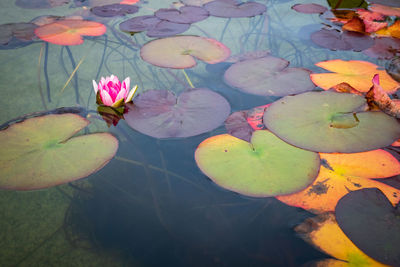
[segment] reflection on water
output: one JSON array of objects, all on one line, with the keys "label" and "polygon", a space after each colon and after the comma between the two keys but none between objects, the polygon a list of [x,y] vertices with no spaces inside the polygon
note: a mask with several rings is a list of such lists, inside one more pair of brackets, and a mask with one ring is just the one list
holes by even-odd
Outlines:
[{"label": "reflection on water", "polygon": [[[378,187],[394,205],[400,196],[397,177],[388,181],[388,185],[370,179],[395,176],[400,173],[398,160],[383,150],[372,156],[355,155],[356,159],[333,158],[320,153],[322,178],[313,174],[314,183],[303,184],[296,194],[277,197],[259,198],[246,196],[246,186],[237,190],[221,182],[224,189],[213,182],[218,180],[207,167],[201,166],[206,175],[200,171],[194,157],[197,148],[204,140],[217,135],[236,131],[248,141],[254,129],[263,125],[264,106],[288,94],[297,94],[314,88],[308,73],[339,72],[328,68],[326,72],[314,64],[319,62],[338,59],[367,61],[385,69],[396,79],[398,75],[395,56],[400,52],[398,40],[391,37],[374,40],[372,35],[381,25],[374,24],[355,33],[341,30],[342,25],[359,16],[353,11],[326,11],[320,6],[297,6],[298,12],[291,8],[296,4],[316,3],[330,9],[340,4],[356,6],[352,1],[301,0],[297,1],[259,0],[236,6],[235,1],[223,0],[216,2],[197,0],[168,1],[164,0],[122,1],[136,6],[108,6],[119,2],[110,0],[92,1],[20,1],[1,4],[0,35],[0,53],[2,77],[0,81],[1,129],[25,119],[51,113],[75,113],[87,118],[91,123],[81,134],[111,132],[119,141],[118,152],[108,164],[85,179],[37,191],[0,191],[0,261],[2,266],[161,266],[300,266],[306,263],[331,257],[354,264],[361,263],[371,266],[380,264],[364,254],[381,261],[379,248],[372,246],[373,253],[361,252],[339,229],[332,213],[341,196],[361,188]],[[113,74],[122,79],[130,76],[130,89],[137,84],[135,103],[118,110],[108,107],[118,101],[118,90],[113,92],[111,102],[95,95],[92,82]],[[398,124],[394,119],[387,119],[385,135],[378,128],[374,133],[365,128],[361,139],[378,141],[389,132],[396,136]],[[355,141],[338,151],[336,145],[342,140],[359,140],[358,131],[347,135],[340,133],[333,143],[333,151],[360,152],[366,146],[352,146]],[[148,42],[171,34],[201,36],[166,41],[161,47],[152,48],[140,49]],[[325,121],[328,116],[309,103],[300,106],[299,114],[308,108],[307,118],[295,121],[293,125],[314,117]],[[327,242],[318,243],[324,236],[328,242],[333,235],[348,246],[339,248],[346,256],[338,256]],[[384,16],[364,23],[383,23],[396,24],[397,13],[390,13],[390,20]],[[383,71],[379,72],[382,88],[392,94],[399,85],[394,81],[388,90]],[[183,4],[205,6],[182,9],[181,14],[160,8],[180,8]],[[230,117],[228,131],[223,124],[230,106],[231,113],[238,111],[237,118]],[[399,262],[396,253],[389,250],[387,264],[395,265]],[[333,110],[331,115],[343,112],[358,120],[357,110]],[[395,145],[387,148],[397,159],[399,152]],[[70,157],[71,169],[83,162]],[[341,87],[354,91],[356,86],[349,82]],[[250,171],[240,170],[235,175],[248,177]],[[282,172],[297,168],[295,163],[282,168]],[[303,141],[284,140],[302,148]],[[334,189],[340,191],[332,199],[326,194]],[[367,90],[373,85],[369,77],[363,85]],[[295,134],[301,136],[305,125],[299,125]],[[259,156],[270,152],[267,148],[254,154]],[[300,237],[320,247],[321,253]],[[311,130],[317,137],[323,126]],[[344,102],[323,105],[343,107]],[[91,7],[107,5],[92,12]],[[363,94],[359,92],[358,101],[363,102]],[[321,89],[325,84],[313,80]],[[335,79],[334,86],[344,81]],[[315,142],[319,148],[327,144]],[[58,164],[63,160],[55,160],[51,163]],[[359,7],[367,8],[365,1]],[[1,162],[4,171],[8,165]]]}]

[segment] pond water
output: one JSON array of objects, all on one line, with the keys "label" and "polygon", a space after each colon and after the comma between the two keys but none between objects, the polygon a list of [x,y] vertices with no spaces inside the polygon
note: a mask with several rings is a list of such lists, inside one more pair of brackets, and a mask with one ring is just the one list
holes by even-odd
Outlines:
[{"label": "pond water", "polygon": [[[157,0],[123,1],[124,6],[104,6],[120,2],[115,0],[19,0],[0,2],[0,102],[1,108],[0,119],[0,266],[310,266],[400,266],[400,232],[399,209],[394,209],[400,198],[400,169],[398,144],[392,142],[400,138],[399,111],[393,100],[400,85],[397,56],[400,52],[398,1],[257,0],[242,4],[229,0],[208,1],[204,0]],[[116,75],[121,81],[130,76],[127,92],[137,85],[133,103],[110,106],[115,99],[107,100],[101,84],[97,97],[93,87],[99,85],[101,78]],[[374,110],[366,104],[366,93],[372,87],[376,95],[368,98]],[[344,82],[336,91],[322,92]],[[125,21],[140,16],[153,16],[132,21]],[[181,14],[175,11],[165,8],[181,8]]]}]

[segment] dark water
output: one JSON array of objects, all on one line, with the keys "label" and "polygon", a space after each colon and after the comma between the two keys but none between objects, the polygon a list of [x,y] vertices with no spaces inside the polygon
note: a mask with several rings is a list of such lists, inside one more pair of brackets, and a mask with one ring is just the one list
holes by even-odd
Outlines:
[{"label": "dark water", "polygon": [[[41,15],[90,15],[92,20],[98,20],[108,27],[106,35],[98,37],[87,37],[82,45],[65,47],[40,41],[28,42],[13,41],[0,50],[1,70],[0,89],[1,123],[35,112],[62,107],[83,107],[83,116],[88,114],[91,121],[90,132],[108,131],[119,139],[119,148],[115,157],[101,170],[80,181],[43,190],[22,192],[0,191],[0,266],[300,266],[311,261],[330,257],[314,248],[298,236],[292,228],[314,215],[304,210],[286,205],[274,198],[256,198],[246,197],[219,187],[201,172],[194,161],[194,153],[198,145],[208,137],[227,132],[223,125],[210,132],[187,138],[157,139],[135,131],[122,120],[115,126],[108,128],[99,115],[93,112],[97,107],[91,81],[113,74],[122,78],[130,76],[133,84],[139,84],[139,94],[150,89],[166,89],[178,93],[189,87],[181,71],[158,68],[140,60],[139,47],[152,39],[141,32],[133,36],[119,31],[118,24],[131,16],[151,14],[159,8],[168,8],[174,1],[160,0],[141,1],[139,13],[107,19],[95,17],[88,12],[85,1],[74,1],[58,7],[35,9],[21,7],[22,1],[1,2],[0,21],[4,23],[29,21]],[[327,1],[315,1],[257,0],[267,6],[267,13],[249,18],[210,18],[194,24],[185,34],[205,36],[218,40],[230,48],[234,56],[253,51],[269,50],[273,56],[280,57],[290,61],[290,67],[302,67],[321,72],[314,64],[320,61],[339,58],[345,60],[364,60],[383,66],[389,61],[371,58],[361,52],[349,51],[335,51],[320,47],[310,40],[310,34],[323,26],[324,20],[317,14],[301,14],[290,9],[294,4],[315,2],[328,7]],[[200,61],[197,66],[186,71],[196,88],[208,88],[223,95],[231,105],[231,112],[243,110],[273,102],[277,98],[246,94],[227,85],[223,80],[223,73],[233,63],[206,64]],[[81,65],[65,89],[61,89],[82,59]],[[42,60],[38,69],[38,56]],[[41,86],[42,98],[37,84]]]}]

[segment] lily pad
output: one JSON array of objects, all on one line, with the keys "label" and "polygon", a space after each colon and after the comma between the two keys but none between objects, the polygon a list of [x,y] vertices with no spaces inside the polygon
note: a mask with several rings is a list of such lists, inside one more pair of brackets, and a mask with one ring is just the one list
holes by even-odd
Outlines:
[{"label": "lily pad", "polygon": [[230,49],[223,44],[213,39],[196,36],[176,36],[154,40],[147,43],[141,48],[140,53],[142,59],[149,63],[160,67],[181,69],[186,68],[190,68],[196,65],[196,62],[193,57],[195,57],[210,64],[214,64],[223,61],[230,56]]},{"label": "lily pad", "polygon": [[327,8],[321,5],[313,3],[309,3],[311,4],[296,4],[291,7],[294,10],[301,13],[310,14],[321,14],[328,10]]},{"label": "lily pad", "polygon": [[147,36],[152,37],[163,37],[172,36],[184,32],[190,28],[190,24],[177,23],[166,21],[161,20],[159,23],[155,24],[155,26],[148,30],[146,34]]},{"label": "lily pad", "polygon": [[375,187],[380,189],[389,199],[395,206],[400,200],[400,190],[378,181],[371,179],[386,178],[395,176],[400,174],[400,164],[396,158],[392,156],[389,152],[380,149],[365,152],[355,153],[320,153],[321,161],[321,166],[319,174],[316,180],[310,186],[303,190],[293,194],[277,197],[277,199],[289,205],[302,208],[318,214],[330,211],[334,211],[338,201],[350,191],[357,190],[363,188],[370,188]]},{"label": "lily pad", "polygon": [[333,73],[314,73],[310,75],[313,82],[318,86],[328,91],[332,87],[343,82],[346,82],[354,88],[361,92],[368,92],[371,86],[372,86],[371,81],[375,74],[379,74],[381,87],[388,93],[395,92],[400,86],[400,84],[391,78],[385,70],[381,70],[380,67],[370,62],[354,60],[347,61],[339,59],[332,60],[324,61],[314,64]]},{"label": "lily pad", "polygon": [[254,131],[252,127],[249,124],[247,120],[247,112],[245,111],[240,111],[232,113],[226,120],[225,123],[225,129],[226,127],[228,133],[233,136],[246,141],[250,142],[252,134]]},{"label": "lily pad", "polygon": [[154,16],[150,15],[145,15],[147,16],[138,16],[127,20],[119,24],[119,27],[121,31],[129,32],[132,33],[144,31],[154,28],[157,23],[161,22],[162,21],[158,18]]},{"label": "lily pad", "polygon": [[313,33],[311,36],[311,40],[316,44],[323,47],[333,50],[348,50],[361,51],[366,49],[370,47],[374,44],[374,40],[370,37],[361,33],[345,31],[343,32],[333,29],[330,30],[326,29],[322,29]]},{"label": "lily pad", "polygon": [[368,49],[364,50],[363,53],[371,57],[381,59],[391,59],[400,54],[400,41],[399,39],[384,37],[380,37],[382,38],[377,37],[373,46]]},{"label": "lily pad", "polygon": [[400,137],[400,124],[393,118],[380,111],[368,112],[360,111],[361,108],[365,106],[366,101],[363,97],[353,94],[326,91],[322,92],[308,92],[294,96],[287,96],[273,103],[266,110],[263,120],[267,128],[282,139],[291,144],[311,151],[331,153],[336,152],[350,153],[366,151],[381,148],[389,145]]},{"label": "lily pad", "polygon": [[30,9],[35,9],[50,8],[64,5],[69,3],[71,1],[69,0],[16,0],[15,4],[19,7],[21,8]]},{"label": "lily pad", "polygon": [[139,8],[138,6],[134,6],[125,4],[111,4],[109,5],[97,6],[92,8],[91,11],[93,13],[97,16],[103,17],[107,17],[122,16],[128,14],[133,14],[137,12],[138,12]]},{"label": "lily pad", "polygon": [[97,22],[74,19],[67,19],[63,20],[59,20],[52,23],[41,26],[35,29],[35,34],[41,39],[47,42],[60,45],[78,45],[84,42],[82,35],[91,36],[98,36],[103,35],[106,31],[106,27],[102,24]]},{"label": "lily pad", "polygon": [[68,113],[59,115],[54,114],[31,118],[19,123],[14,124],[4,130],[0,131],[0,143],[2,148],[0,152],[0,189],[29,190],[45,188],[76,180],[87,176],[103,167],[116,153],[118,146],[118,140],[109,133],[100,133],[71,137],[88,125],[89,121],[75,114]]},{"label": "lily pad", "polygon": [[207,3],[203,7],[213,16],[227,18],[253,17],[254,16],[263,14],[266,10],[266,6],[262,4],[255,2],[249,2],[238,4],[233,1],[225,1],[218,0]]},{"label": "lily pad", "polygon": [[387,6],[396,7],[400,7],[400,2],[399,4],[398,0],[370,0],[369,2],[377,4],[379,4]]},{"label": "lily pad", "polygon": [[201,7],[195,6],[182,6],[179,10],[177,9],[172,8],[168,9],[159,9],[159,10],[155,12],[155,16],[163,20],[165,20],[176,23],[193,23],[206,19],[209,15],[208,11]]},{"label": "lily pad", "polygon": [[313,245],[318,249],[331,256],[342,261],[345,265],[341,265],[336,261],[324,262],[317,266],[331,267],[348,266],[364,266],[385,267],[389,267],[376,261],[361,251],[343,232],[336,221],[333,213],[325,213],[316,217],[308,219],[294,229],[306,242],[307,242]]},{"label": "lily pad", "polygon": [[400,245],[400,210],[392,205],[381,191],[376,188],[367,188],[351,192],[342,198],[337,204],[335,213],[338,224],[343,231],[357,247],[371,257],[383,263],[393,266],[400,266],[400,255],[399,251]]},{"label": "lily pad", "polygon": [[241,61],[234,64],[225,72],[224,77],[226,83],[247,93],[266,96],[284,96],[312,90],[315,86],[310,79],[310,75],[311,71],[303,68],[288,68],[289,62],[281,58],[269,56],[261,58]]},{"label": "lily pad", "polygon": [[196,150],[195,155],[196,162],[201,171],[205,174],[217,184],[227,189],[247,196],[262,197],[274,196],[292,193],[301,190],[309,185],[316,177],[318,173],[320,163],[318,154],[294,147],[284,142],[268,131],[264,130],[260,130],[253,133],[250,143],[227,134],[219,135],[208,138],[201,143]]},{"label": "lily pad", "polygon": [[220,95],[210,90],[204,88],[188,89],[182,93],[177,97],[171,91],[163,90],[149,90],[144,93],[137,96],[134,100],[134,104],[128,105],[129,111],[124,116],[126,121],[130,127],[144,134],[157,138],[189,137],[210,131],[221,125],[228,116],[230,112],[230,106],[226,99]]}]

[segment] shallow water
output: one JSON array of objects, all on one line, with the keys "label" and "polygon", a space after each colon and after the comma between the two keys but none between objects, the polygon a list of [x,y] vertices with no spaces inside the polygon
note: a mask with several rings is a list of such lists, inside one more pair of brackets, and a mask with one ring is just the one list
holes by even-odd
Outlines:
[{"label": "shallow water", "polygon": [[[90,15],[90,20],[97,20],[107,26],[107,34],[97,37],[84,37],[84,44],[68,47],[44,42],[39,40],[0,46],[1,77],[0,82],[0,124],[31,113],[63,107],[83,107],[83,114],[92,122],[86,132],[109,132],[119,139],[118,152],[105,167],[84,179],[66,184],[35,191],[0,190],[0,266],[300,266],[306,263],[331,257],[302,240],[292,228],[315,215],[303,209],[289,206],[272,197],[263,198],[247,197],[218,186],[199,170],[194,159],[195,150],[204,139],[227,132],[223,124],[214,130],[191,137],[179,138],[154,138],[134,130],[122,119],[117,126],[108,126],[96,111],[97,105],[91,81],[113,74],[121,79],[130,76],[132,85],[137,84],[139,95],[150,89],[169,90],[178,94],[190,87],[182,71],[157,67],[141,60],[140,47],[153,39],[140,32],[132,36],[118,30],[119,23],[134,16],[151,14],[160,8],[169,8],[173,0],[143,0],[138,13],[110,18],[103,18],[92,16],[86,7],[79,6],[79,1],[47,9],[32,9],[22,8],[11,3],[0,3],[0,24],[29,21],[41,15]],[[384,67],[389,61],[376,59],[356,51],[333,51],[314,44],[310,39],[310,34],[321,28],[324,22],[317,14],[301,14],[290,8],[295,4],[315,2],[328,7],[326,1],[257,0],[268,7],[266,13],[249,18],[220,18],[211,16],[204,20],[193,24],[183,35],[197,35],[215,39],[229,47],[232,55],[242,55],[248,52],[269,50],[271,55],[289,60],[291,67],[302,67],[314,72],[323,72],[314,63],[330,59],[363,60]],[[232,63],[207,64],[198,60],[196,67],[185,69],[195,88],[208,88],[226,98],[234,112],[274,102],[278,97],[247,94],[229,86],[223,80],[224,73]],[[394,179],[391,183],[398,186],[398,180]]]}]

